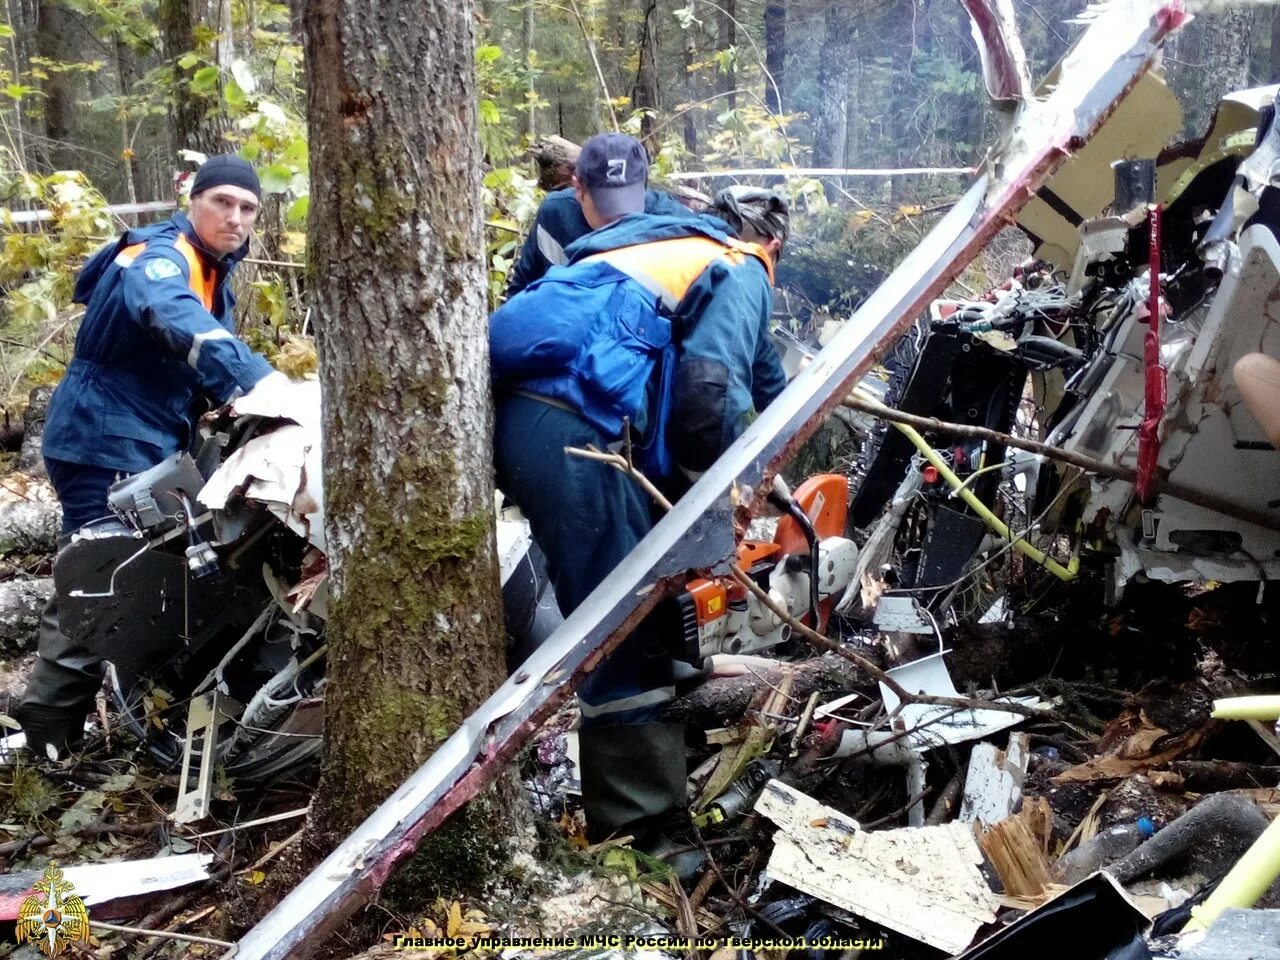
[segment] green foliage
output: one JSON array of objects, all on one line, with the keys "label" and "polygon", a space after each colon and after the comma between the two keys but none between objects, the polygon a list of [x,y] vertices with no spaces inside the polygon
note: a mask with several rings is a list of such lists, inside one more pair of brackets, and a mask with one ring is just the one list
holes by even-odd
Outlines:
[{"label": "green foliage", "polygon": [[100,238],[113,231],[109,215],[105,214],[105,200],[78,171],[59,171],[46,176],[24,173],[0,181],[0,198],[9,202],[26,201],[32,206],[48,210],[52,218],[29,230],[13,230],[10,210],[0,210],[0,221],[7,225],[0,249],[0,288],[8,288],[3,327],[11,337],[27,337],[54,318],[69,303],[76,271],[86,255],[100,244]]},{"label": "green foliage", "polygon": [[21,760],[8,769],[6,778],[0,779],[0,807],[6,821],[16,820],[21,823],[34,825],[42,822],[46,814],[60,802],[60,792],[27,762]]},{"label": "green foliage", "polygon": [[488,216],[486,220],[486,244],[489,262],[489,297],[491,306],[496,306],[505,291],[510,270],[518,256],[523,224],[530,223],[541,197],[536,188],[536,182],[519,167],[509,166],[487,172],[482,182],[482,190]]}]

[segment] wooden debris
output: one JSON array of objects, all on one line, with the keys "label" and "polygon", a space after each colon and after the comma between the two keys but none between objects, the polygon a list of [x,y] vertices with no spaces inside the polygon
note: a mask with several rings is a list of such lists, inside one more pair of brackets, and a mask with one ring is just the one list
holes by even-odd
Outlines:
[{"label": "wooden debris", "polygon": [[961,767],[943,789],[935,801],[926,818],[925,825],[937,825],[948,821],[951,817],[953,809],[960,798],[965,778],[965,769]]},{"label": "wooden debris", "polygon": [[995,825],[1006,819],[1013,812],[1022,796],[1022,790],[1029,760],[1029,740],[1027,734],[1016,732],[1010,735],[1008,749],[1003,751],[989,743],[978,743],[971,754],[959,818],[962,822]]},{"label": "wooden debris", "polygon": [[1048,838],[1051,831],[1052,811],[1044,798],[1028,798],[1018,815],[1009,817],[987,829],[979,840],[982,849],[992,863],[1008,895],[1036,903],[1043,902],[1061,890],[1054,885],[1047,850]]},{"label": "wooden debris", "polygon": [[754,711],[749,711],[742,726],[743,735],[740,741],[722,748],[717,765],[702,790],[693,808],[700,813],[741,775],[752,760],[767,753],[771,746],[779,725],[773,718],[783,715],[788,711],[791,699],[792,677],[785,671],[778,687],[769,687],[756,698]]},{"label": "wooden debris", "polygon": [[769,877],[950,954],[967,947],[981,926],[995,919],[998,903],[978,868],[983,858],[969,828],[962,824],[870,832],[862,830],[854,820],[775,780],[769,782],[754,809],[778,825],[774,850],[767,867]]},{"label": "wooden debris", "polygon": [[1113,790],[1105,790],[1097,797],[1089,810],[1069,837],[1060,853],[1065,853],[1077,846],[1088,842],[1097,834],[1100,823],[1100,811],[1110,797]]}]

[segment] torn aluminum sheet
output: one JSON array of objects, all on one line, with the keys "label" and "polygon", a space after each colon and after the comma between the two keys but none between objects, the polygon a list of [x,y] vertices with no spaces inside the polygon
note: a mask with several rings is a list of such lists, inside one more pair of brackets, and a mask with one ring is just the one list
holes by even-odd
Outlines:
[{"label": "torn aluminum sheet", "polygon": [[[1124,157],[1155,157],[1181,130],[1183,125],[1181,105],[1156,72],[1147,72],[1086,146],[1077,152],[1036,194],[1017,215],[1016,222],[1037,241],[1034,257],[1052,262],[1063,271],[1071,271],[1081,241],[1079,225],[1100,215],[1114,200],[1114,183],[1110,168],[1111,161]],[[1052,74],[1040,87],[1040,93],[1054,80]]]},{"label": "torn aluminum sheet", "polygon": [[[222,509],[233,496],[242,495],[245,499],[261,503],[276,517],[322,552],[326,552],[320,436],[321,393],[318,381],[300,381],[281,391],[289,399],[287,415],[281,413],[278,402],[265,403],[254,390],[233,402],[232,409],[237,416],[253,415],[292,420],[298,425],[281,426],[264,435],[253,438],[232,453],[201,488],[198,500],[211,509]],[[531,539],[528,523],[517,509],[500,509],[496,532],[501,584],[505,583],[529,551]]]},{"label": "torn aluminum sheet", "polygon": [[[213,861],[213,855],[205,853],[150,858],[142,860],[62,866],[64,877],[89,908],[101,904],[155,894],[209,880],[208,864]],[[0,921],[15,921],[22,902],[42,874],[40,870],[26,870],[0,875]]]},{"label": "torn aluminum sheet", "polygon": [[999,904],[979,869],[983,857],[968,826],[960,824],[867,832],[851,819],[774,779],[767,784],[754,809],[780,827],[774,836],[774,849],[766,869],[769,877],[947,953],[962,951],[972,942],[979,928],[995,919]]},{"label": "torn aluminum sheet", "polygon": [[[984,738],[1015,725],[1024,719],[1023,715],[989,709],[962,710],[952,707],[915,703],[903,704],[892,690],[882,683],[880,689],[886,711],[898,711],[894,721],[894,727],[909,731],[906,738],[916,749],[922,750]],[[908,692],[955,698],[960,696],[950,676],[941,651],[885,672]],[[1004,697],[994,701],[1040,706],[1042,701],[1035,697]]]},{"label": "torn aluminum sheet", "polygon": [[[1237,358],[1250,351],[1280,352],[1280,243],[1270,229],[1259,224],[1242,231],[1238,247],[1229,250],[1223,280],[1206,311],[1196,311],[1171,325],[1165,360],[1169,375],[1169,402],[1163,426],[1160,464],[1170,482],[1215,492],[1228,501],[1266,512],[1280,484],[1280,462],[1242,403],[1231,372]],[[1280,575],[1280,533],[1166,496],[1138,513],[1131,483],[1109,478],[1092,478],[1085,521],[1105,520],[1121,553],[1115,576],[1118,587],[1139,572],[1162,581],[1272,579]],[[1048,439],[1066,448],[1131,468],[1136,462],[1137,444],[1133,431],[1115,428],[1136,421],[1143,404],[1141,342],[1146,327],[1133,312],[1124,318],[1111,348],[1098,357],[1098,382],[1078,417],[1071,417]],[[1130,536],[1116,528],[1133,527]]]},{"label": "torn aluminum sheet", "polygon": [[1126,0],[1108,5],[1066,59],[1059,83],[1045,99],[1025,102],[1016,117],[1010,140],[994,154],[989,168],[867,300],[826,347],[699,480],[574,613],[409,779],[249,932],[228,955],[243,960],[280,960],[305,957],[378,890],[395,866],[413,852],[421,840],[490,782],[537,728],[568,698],[581,675],[612,651],[658,601],[663,590],[693,567],[724,573],[735,551],[734,518],[744,522],[771,489],[772,476],[881,355],[893,338],[913,322],[1074,149],[1085,142],[1151,64],[1164,40],[1187,19],[1181,0]]},{"label": "torn aluminum sheet", "polygon": [[[1119,552],[1112,580],[1117,590],[1139,573],[1164,582],[1264,580],[1280,576],[1280,535],[1265,521],[1238,518],[1276,516],[1271,492],[1280,481],[1280,462],[1243,405],[1234,383],[1233,366],[1242,355],[1259,350],[1274,355],[1280,346],[1276,291],[1280,289],[1280,247],[1266,217],[1244,228],[1246,218],[1259,208],[1255,194],[1269,183],[1280,156],[1280,125],[1262,126],[1280,88],[1275,85],[1232,93],[1218,105],[1207,137],[1170,149],[1128,155],[1157,157],[1157,196],[1168,210],[1222,204],[1199,247],[1203,258],[1165,264],[1164,274],[1191,272],[1206,277],[1205,293],[1161,323],[1159,363],[1167,369],[1167,400],[1158,435],[1157,473],[1171,486],[1212,493],[1221,506],[1239,511],[1235,516],[1179,500],[1167,492],[1145,507],[1138,503],[1132,483],[1111,478],[1092,478],[1083,522],[1097,525]],[[1121,290],[1107,320],[1104,346],[1072,378],[1071,389],[1083,400],[1055,426],[1047,442],[1122,468],[1141,470],[1138,435],[1130,428],[1144,418],[1143,347],[1148,325],[1150,270],[1135,275]],[[1140,222],[1127,215],[1081,223],[1073,276],[1096,271],[1125,240],[1125,227]],[[1091,165],[1096,185],[1106,182],[1105,156],[1081,153],[1069,166]],[[1225,201],[1212,172],[1238,162],[1236,181]],[[1036,208],[1029,204],[1019,223],[1038,236],[1046,225],[1034,222]],[[1061,267],[1066,263],[1048,247],[1039,251]],[[1071,208],[1082,213],[1090,208],[1082,199]]]},{"label": "torn aluminum sheet", "polygon": [[883,595],[877,600],[873,623],[882,632],[894,632],[927,635],[934,636],[935,628],[932,618],[925,619],[915,598],[908,595]]},{"label": "torn aluminum sheet", "polygon": [[997,824],[1012,814],[1022,800],[1022,790],[1030,758],[1029,739],[1026,733],[1014,732],[1010,736],[1007,750],[1001,750],[992,743],[978,743],[972,750],[965,782],[959,820],[965,823]]}]

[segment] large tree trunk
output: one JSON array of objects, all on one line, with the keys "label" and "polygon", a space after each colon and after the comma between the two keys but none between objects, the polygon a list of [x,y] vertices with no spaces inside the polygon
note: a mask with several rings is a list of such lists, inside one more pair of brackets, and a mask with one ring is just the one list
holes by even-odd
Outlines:
[{"label": "large tree trunk", "polygon": [[786,104],[785,69],[786,39],[786,9],[785,0],[766,0],[763,21],[765,56],[765,103],[770,111],[776,113],[784,112]]},{"label": "large tree trunk", "polygon": [[[46,78],[41,81],[45,144],[44,154],[49,167],[55,169],[71,168],[77,166],[73,154],[69,148],[69,131],[73,100],[70,73],[50,69]],[[69,13],[53,0],[43,0],[39,6],[36,37],[36,49],[39,57],[56,62],[68,59],[63,53],[72,25]]]},{"label": "large tree trunk", "polygon": [[[654,114],[659,106],[658,84],[656,63],[657,55],[657,0],[641,0],[642,21],[638,69],[632,91],[632,107],[644,111],[641,121],[641,139],[647,138],[655,122]],[[658,144],[649,144],[650,153],[654,153]]]},{"label": "large tree trunk", "polygon": [[1280,5],[1277,5],[1271,17],[1270,26],[1269,70],[1266,82],[1270,84],[1280,82]]},{"label": "large tree trunk", "polygon": [[528,103],[526,122],[526,133],[529,143],[534,143],[537,138],[536,109],[535,105],[537,97],[534,68],[536,59],[535,36],[535,9],[534,0],[526,0],[523,13],[522,33],[523,60],[527,73],[527,87],[526,92]]},{"label": "large tree trunk", "polygon": [[[24,82],[27,77],[33,52],[32,40],[37,34],[36,25],[37,17],[29,2],[22,0],[4,0],[5,23],[13,32],[5,43],[3,58],[8,60],[16,82]],[[27,168],[31,163],[28,110],[21,101],[10,101],[14,119],[14,147],[18,154],[17,159],[19,168]]]},{"label": "large tree trunk", "polygon": [[1254,11],[1247,8],[1230,8],[1199,15],[1183,30],[1175,35],[1169,74],[1170,85],[1181,101],[1184,112],[1184,132],[1190,136],[1202,136],[1207,130],[1209,120],[1220,99],[1226,94],[1249,85],[1249,63],[1253,40]]},{"label": "large tree trunk", "polygon": [[[729,51],[735,47],[737,40],[737,17],[736,0],[721,0],[719,16],[718,47],[719,51]],[[732,68],[718,73],[717,92],[725,95],[725,107],[731,110],[736,108],[737,73],[735,64]]]},{"label": "large tree trunk", "polygon": [[697,46],[693,30],[684,31],[684,68],[682,88],[686,107],[683,117],[684,145],[690,156],[698,156],[698,133],[696,121],[696,111],[689,106],[697,100],[697,89],[696,78],[693,68],[696,60]]},{"label": "large tree trunk", "polygon": [[314,298],[324,410],[324,478],[331,589],[324,767],[316,805],[321,833],[340,836],[391,793],[500,684],[505,672],[494,528],[484,246],[475,114],[474,29],[471,5],[442,0],[311,0],[304,14],[313,209],[309,224],[309,294]]},{"label": "large tree trunk", "polygon": [[163,51],[173,92],[168,116],[171,153],[176,164],[178,151],[186,149],[208,154],[224,152],[226,147],[223,137],[224,127],[216,116],[208,116],[209,100],[190,91],[189,83],[198,66],[187,69],[178,66],[178,59],[196,48],[195,31],[202,19],[197,15],[194,0],[159,0],[157,16]]},{"label": "large tree trunk", "polygon": [[[134,139],[137,133],[138,121],[131,122],[126,110],[120,110],[121,153],[127,198],[130,203],[138,203],[138,187],[142,179],[141,167],[134,148]],[[118,37],[115,44],[118,87],[121,97],[126,99],[132,96],[136,63],[134,52]],[[138,218],[134,214],[125,220],[131,225],[136,225]]]},{"label": "large tree trunk", "polygon": [[[848,119],[846,115],[853,41],[855,34],[853,23],[853,8],[849,0],[831,0],[825,12],[825,31],[819,59],[818,76],[818,102],[815,120],[814,145],[814,165],[820,167],[836,167],[845,165],[844,149],[847,141]],[[833,199],[834,188],[840,181],[833,180],[825,183],[829,198]]]}]

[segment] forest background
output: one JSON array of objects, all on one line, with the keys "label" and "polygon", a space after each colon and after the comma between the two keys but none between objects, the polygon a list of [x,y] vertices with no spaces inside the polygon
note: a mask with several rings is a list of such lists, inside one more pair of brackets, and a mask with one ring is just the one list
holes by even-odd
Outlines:
[{"label": "forest background", "polygon": [[[530,144],[552,133],[576,142],[615,126],[646,139],[657,181],[678,171],[779,166],[837,168],[960,167],[975,165],[994,138],[998,118],[982,87],[978,54],[961,4],[932,0],[478,0],[476,57],[491,293],[495,302],[540,195],[526,154]],[[238,279],[244,336],[288,372],[301,373],[315,365],[303,290],[309,187],[301,10],[273,0],[4,0],[0,25],[0,401],[22,400],[29,388],[61,377],[79,315],[68,304],[74,275],[85,254],[127,225],[159,215],[110,216],[105,204],[172,201],[202,155],[236,149],[259,166],[267,197],[250,261]],[[746,178],[786,188],[800,213],[794,240],[780,272],[780,311],[802,335],[856,306],[965,185],[964,175]],[[1174,42],[1166,56],[1169,82],[1183,99],[1187,134],[1202,133],[1221,94],[1280,76],[1280,4],[1254,4],[1200,15]],[[1017,1],[1015,7],[1034,77],[1043,76],[1078,33],[1079,0]],[[684,182],[709,193],[730,180]]]}]

